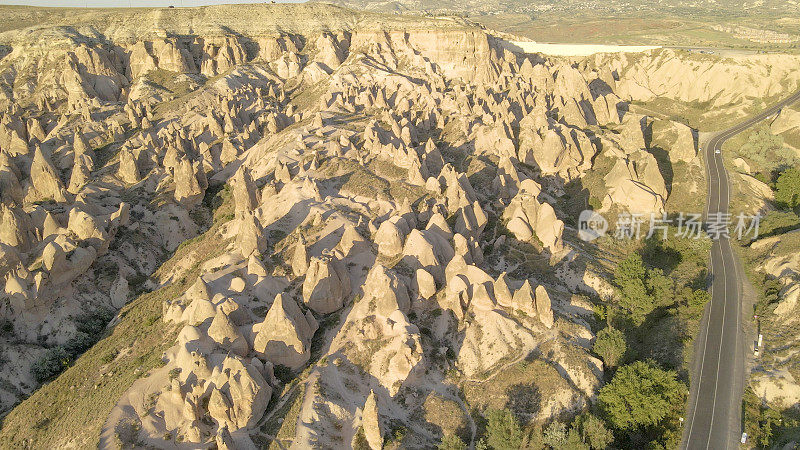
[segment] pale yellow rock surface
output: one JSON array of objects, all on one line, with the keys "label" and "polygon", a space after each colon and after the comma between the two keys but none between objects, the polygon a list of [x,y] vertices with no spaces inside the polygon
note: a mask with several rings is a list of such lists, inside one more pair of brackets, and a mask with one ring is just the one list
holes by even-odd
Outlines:
[{"label": "pale yellow rock surface", "polygon": [[256,333],[254,347],[255,351],[274,364],[280,364],[295,370],[299,369],[307,362],[310,355],[310,342],[317,328],[317,323],[310,314],[303,314],[294,300],[280,293],[274,300],[272,305],[263,322],[253,328]]}]

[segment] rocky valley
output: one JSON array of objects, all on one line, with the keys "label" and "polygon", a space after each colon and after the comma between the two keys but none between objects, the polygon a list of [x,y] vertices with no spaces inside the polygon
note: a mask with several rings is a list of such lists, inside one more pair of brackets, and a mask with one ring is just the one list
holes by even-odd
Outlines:
[{"label": "rocky valley", "polygon": [[[621,214],[703,212],[707,177],[698,151],[704,132],[716,130],[795,90],[800,82],[800,57],[774,54],[725,58],[669,49],[563,58],[514,52],[502,34],[460,18],[382,15],[320,4],[97,10],[50,15],[37,25],[20,18],[0,35],[0,448],[461,448],[492,444],[493,413],[510,410],[529,447],[559,447],[555,428],[582,416],[563,437],[578,433],[585,448],[679,441],[693,341],[704,303],[691,303],[705,292],[707,242],[657,244],[681,253],[673,265],[650,248],[605,237],[588,243],[578,237],[578,214],[590,208],[613,222]],[[678,412],[661,418],[639,436],[624,435],[601,391],[622,368],[595,344],[619,329],[628,330],[628,362],[654,360],[672,372],[681,394],[663,409]],[[618,268],[641,252],[648,291],[656,298],[656,280],[668,280],[669,300],[652,305],[641,322],[619,299],[627,294]],[[785,113],[786,131],[800,123]],[[603,428],[604,441],[586,423]]]}]

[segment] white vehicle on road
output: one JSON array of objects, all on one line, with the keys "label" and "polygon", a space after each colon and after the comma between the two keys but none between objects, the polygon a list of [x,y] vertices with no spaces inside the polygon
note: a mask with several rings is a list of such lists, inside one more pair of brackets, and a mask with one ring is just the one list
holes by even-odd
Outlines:
[{"label": "white vehicle on road", "polygon": [[719,148],[715,149],[715,154],[719,154],[721,153]]},{"label": "white vehicle on road", "polygon": [[743,444],[746,443],[747,439],[748,436],[746,432],[744,432],[741,437],[741,441],[739,441]]}]

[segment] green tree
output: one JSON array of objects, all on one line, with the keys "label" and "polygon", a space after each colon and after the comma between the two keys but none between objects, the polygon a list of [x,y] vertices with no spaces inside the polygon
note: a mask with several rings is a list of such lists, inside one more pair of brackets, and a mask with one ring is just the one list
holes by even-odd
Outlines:
[{"label": "green tree", "polygon": [[643,280],[633,279],[620,286],[620,299],[619,304],[628,314],[633,323],[638,326],[642,324],[649,313],[655,308],[652,299],[648,293]]},{"label": "green tree", "polygon": [[775,135],[768,127],[762,126],[750,134],[747,142],[742,146],[738,152],[739,155],[755,163],[758,169],[766,173],[765,179],[771,178],[771,172],[785,168],[790,167],[797,162],[796,156],[788,148],[784,147],[784,139],[779,135]]},{"label": "green tree", "polygon": [[770,152],[774,152],[783,147],[784,140],[781,136],[773,134],[769,128],[765,127],[760,127],[748,136],[748,141],[742,146],[741,151],[744,155],[761,159],[766,158]]},{"label": "green tree", "polygon": [[616,367],[627,350],[627,346],[624,334],[619,330],[609,326],[599,331],[592,349],[594,353],[601,357],[606,366],[611,367]]},{"label": "green tree", "polygon": [[769,404],[764,402],[753,391],[751,387],[745,389],[743,400],[743,416],[745,424],[745,428],[752,442],[763,448],[773,448],[776,443],[774,437],[781,434],[781,429],[782,425],[792,429],[798,425],[794,420],[786,417],[785,423],[780,411],[776,410]]},{"label": "green tree", "polygon": [[768,408],[762,412],[759,430],[759,434],[758,443],[765,448],[771,447],[773,443],[773,435],[778,428],[781,420],[781,416],[779,412],[774,409]]},{"label": "green tree", "polygon": [[619,294],[619,304],[626,312],[634,324],[638,326],[643,323],[645,318],[654,308],[653,300],[650,296],[645,283],[647,272],[643,264],[641,256],[637,253],[633,253],[624,260],[620,262],[615,271],[614,281],[617,286]]},{"label": "green tree", "polygon": [[444,435],[438,447],[439,450],[465,450],[467,447],[461,438],[454,434],[448,434]]},{"label": "green tree", "polygon": [[566,445],[562,447],[559,447],[559,449],[581,450],[590,450],[591,448],[583,439],[580,434],[575,428],[571,428],[567,434],[566,439]]},{"label": "green tree", "polygon": [[619,284],[623,284],[631,280],[642,280],[645,278],[646,272],[641,256],[637,253],[633,253],[624,260],[619,263],[615,270],[614,275],[615,281]]},{"label": "green tree", "polygon": [[655,306],[671,306],[674,302],[674,283],[672,279],[665,275],[662,269],[658,268],[655,268],[648,271],[647,280],[647,288],[651,295]]},{"label": "green tree", "polygon": [[800,226],[800,217],[792,211],[785,211],[773,210],[767,212],[765,216],[760,219],[759,226],[759,237],[766,237],[782,233],[799,228]]},{"label": "green tree", "polygon": [[660,268],[647,269],[644,265],[641,255],[633,253],[624,260],[620,262],[615,271],[614,280],[618,291],[619,305],[625,312],[634,325],[639,326],[643,323],[647,315],[657,307],[663,307],[670,306],[675,303],[675,282]]},{"label": "green tree", "polygon": [[690,298],[689,299],[689,305],[691,309],[695,311],[699,311],[703,309],[708,301],[710,301],[711,297],[710,292],[703,290],[699,289],[697,290],[693,290]]},{"label": "green tree", "polygon": [[75,358],[90,348],[97,342],[97,335],[90,335],[81,331],[77,331],[74,336],[67,341],[64,345],[64,349]]},{"label": "green tree", "polygon": [[603,387],[598,394],[599,406],[605,418],[612,427],[619,430],[633,430],[657,425],[666,417],[669,412],[677,407],[682,403],[685,392],[685,386],[679,382],[675,371],[664,371],[651,362],[637,361],[633,363],[619,368],[610,383]]},{"label": "green tree", "polygon": [[492,448],[496,450],[508,450],[521,448],[523,437],[523,431],[513,414],[508,408],[502,409],[490,409],[487,414],[487,422],[486,436],[487,444]]},{"label": "green tree", "polygon": [[544,429],[544,440],[545,444],[554,449],[563,449],[567,444],[567,429],[566,425],[558,421],[553,421]]},{"label": "green tree", "polygon": [[573,427],[578,429],[583,440],[589,445],[592,450],[603,450],[610,446],[614,438],[612,433],[607,428],[601,419],[590,413],[584,413],[576,418]]},{"label": "green tree", "polygon": [[794,168],[790,168],[781,173],[777,180],[775,190],[775,200],[779,203],[789,208],[794,208],[800,205],[800,170]]},{"label": "green tree", "polygon": [[555,450],[567,449],[574,450],[590,450],[591,448],[578,429],[577,419],[568,430],[566,425],[558,421],[551,422],[545,429],[543,435],[543,440],[546,445]]}]

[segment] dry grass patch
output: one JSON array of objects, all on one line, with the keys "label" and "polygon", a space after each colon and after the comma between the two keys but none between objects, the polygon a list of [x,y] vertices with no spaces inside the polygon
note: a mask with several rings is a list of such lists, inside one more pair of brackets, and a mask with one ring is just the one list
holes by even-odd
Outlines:
[{"label": "dry grass patch", "polygon": [[529,361],[524,360],[508,367],[486,381],[468,381],[463,384],[462,389],[465,399],[469,407],[481,411],[508,408],[519,415],[526,415],[525,419],[535,419],[542,410],[543,405],[565,389],[570,390],[568,382],[559,374],[556,368],[539,359]]}]

